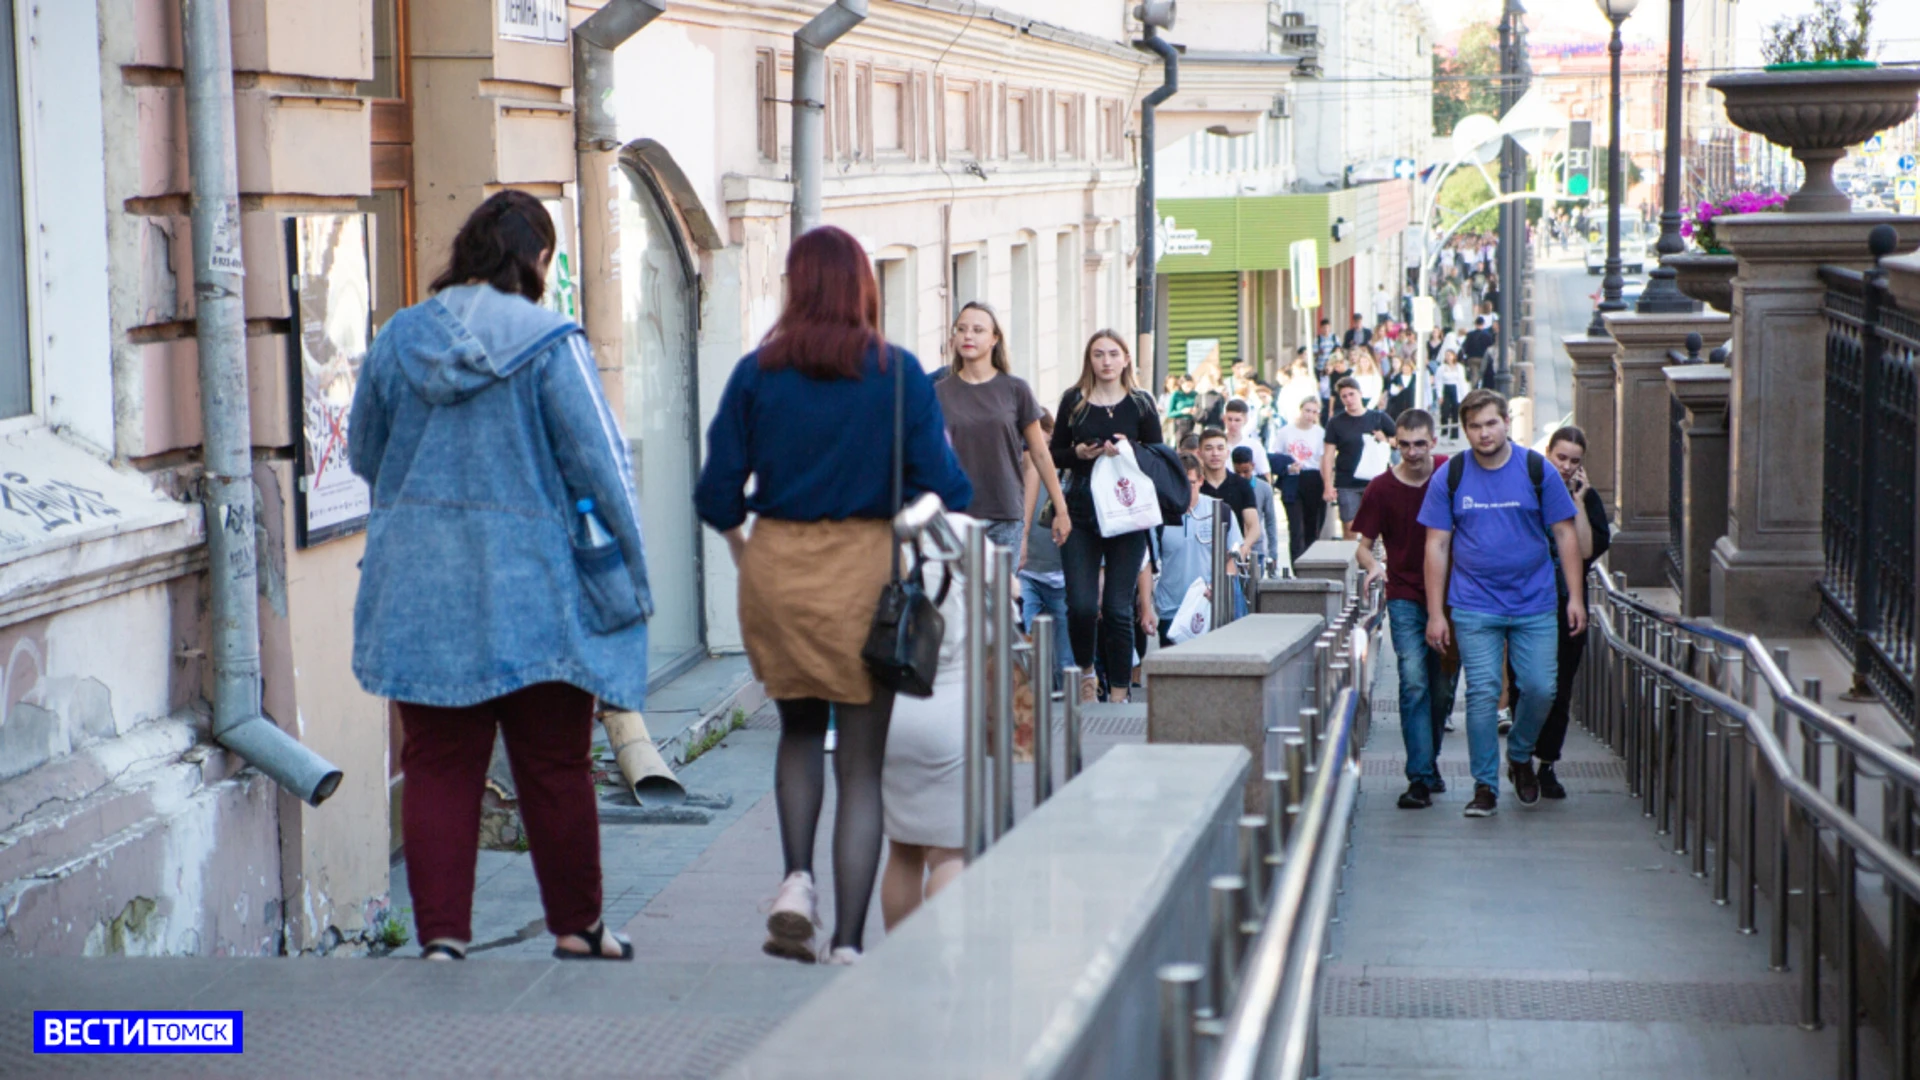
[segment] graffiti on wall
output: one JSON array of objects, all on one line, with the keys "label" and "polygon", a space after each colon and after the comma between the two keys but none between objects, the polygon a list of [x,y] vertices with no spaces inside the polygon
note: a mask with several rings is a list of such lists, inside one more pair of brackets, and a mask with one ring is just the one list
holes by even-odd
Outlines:
[{"label": "graffiti on wall", "polygon": [[64,528],[77,528],[119,517],[122,511],[113,505],[104,493],[63,480],[50,478],[36,479],[19,471],[10,470],[0,474],[0,552],[26,546],[42,536]]}]

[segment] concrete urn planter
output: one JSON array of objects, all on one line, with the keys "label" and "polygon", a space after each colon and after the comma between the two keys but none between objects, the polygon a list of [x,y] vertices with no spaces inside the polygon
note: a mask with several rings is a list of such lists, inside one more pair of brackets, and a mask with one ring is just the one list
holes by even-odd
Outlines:
[{"label": "concrete urn planter", "polygon": [[1724,314],[1732,314],[1733,278],[1737,270],[1737,258],[1728,254],[1684,253],[1663,258],[1662,265],[1676,272],[1676,284],[1680,292]]},{"label": "concrete urn planter", "polygon": [[1920,93],[1920,70],[1906,69],[1837,67],[1724,75],[1710,80],[1708,86],[1723,93],[1728,119],[1735,125],[1787,148],[1806,168],[1806,182],[1787,201],[1783,210],[1792,213],[1844,213],[1851,210],[1850,199],[1832,181],[1833,166],[1849,149],[1913,116]]}]

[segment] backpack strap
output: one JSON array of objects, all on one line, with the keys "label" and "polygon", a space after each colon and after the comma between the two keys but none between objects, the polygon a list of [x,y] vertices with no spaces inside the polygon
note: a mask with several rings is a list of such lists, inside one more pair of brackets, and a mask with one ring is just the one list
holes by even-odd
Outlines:
[{"label": "backpack strap", "polygon": [[1545,468],[1544,456],[1528,448],[1526,461],[1528,474],[1536,496],[1536,503],[1544,518],[1544,506],[1543,483]]},{"label": "backpack strap", "polygon": [[1446,481],[1450,506],[1459,489],[1464,473],[1464,467],[1466,454],[1462,453],[1450,458],[1447,465],[1447,477]]}]

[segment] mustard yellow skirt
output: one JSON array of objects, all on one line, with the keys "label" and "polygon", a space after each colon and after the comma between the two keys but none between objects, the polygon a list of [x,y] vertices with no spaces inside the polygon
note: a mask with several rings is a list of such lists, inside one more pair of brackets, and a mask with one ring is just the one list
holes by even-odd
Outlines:
[{"label": "mustard yellow skirt", "polygon": [[754,673],[772,699],[818,698],[847,704],[867,704],[873,697],[873,684],[861,654],[882,589],[890,579],[891,522],[873,519],[797,522],[759,518],[753,525],[739,565],[739,614],[745,647]]}]

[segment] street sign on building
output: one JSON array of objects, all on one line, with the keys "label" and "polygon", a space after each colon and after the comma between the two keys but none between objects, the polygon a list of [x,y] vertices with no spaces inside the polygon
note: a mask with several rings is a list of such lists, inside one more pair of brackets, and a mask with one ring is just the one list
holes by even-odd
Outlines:
[{"label": "street sign on building", "polygon": [[496,0],[499,36],[503,39],[538,43],[565,44],[568,39],[568,17],[566,0]]},{"label": "street sign on building", "polygon": [[1899,170],[1903,172],[1914,172],[1916,168],[1916,159],[1914,155],[1908,154],[1899,157],[1898,162]]},{"label": "street sign on building", "polygon": [[1895,194],[1898,214],[1912,214],[1916,212],[1916,206],[1920,204],[1920,181],[1912,177],[1902,177],[1896,180]]},{"label": "street sign on building", "polygon": [[1295,241],[1289,246],[1289,264],[1293,307],[1298,310],[1307,310],[1319,307],[1321,303],[1319,280],[1319,259],[1316,240],[1308,238]]}]

